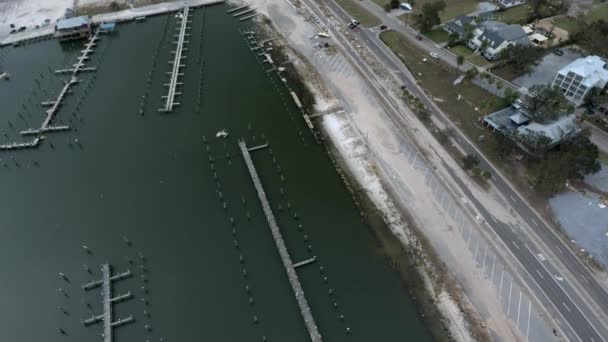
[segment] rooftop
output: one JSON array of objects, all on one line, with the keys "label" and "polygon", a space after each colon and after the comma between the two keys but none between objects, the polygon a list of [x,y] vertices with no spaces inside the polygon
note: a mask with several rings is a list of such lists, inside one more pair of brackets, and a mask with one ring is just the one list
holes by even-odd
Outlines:
[{"label": "rooftop", "polygon": [[65,19],[60,19],[57,21],[56,28],[57,30],[61,30],[80,27],[84,25],[90,24],[90,20],[89,16],[78,16],[80,17],[76,17]]},{"label": "rooftop", "polygon": [[511,41],[520,43],[525,45],[529,43],[526,32],[524,30],[521,25],[514,24],[512,25],[498,25],[493,22],[487,22],[492,24],[485,27],[484,32],[479,39],[482,40],[486,39],[490,41],[491,47],[497,47],[501,45],[504,41]]},{"label": "rooftop", "polygon": [[553,122],[545,124],[541,124],[534,122],[524,126],[517,127],[517,133],[521,135],[529,135],[532,133],[539,133],[551,139],[551,145],[556,145],[565,137],[577,131],[576,117],[573,113],[562,117]]},{"label": "rooftop", "polygon": [[608,81],[608,71],[606,68],[606,62],[598,56],[586,56],[588,57],[578,59],[561,69],[558,73],[566,76],[570,71],[584,78],[581,83],[588,87],[592,87],[596,86],[602,88],[605,86]]}]

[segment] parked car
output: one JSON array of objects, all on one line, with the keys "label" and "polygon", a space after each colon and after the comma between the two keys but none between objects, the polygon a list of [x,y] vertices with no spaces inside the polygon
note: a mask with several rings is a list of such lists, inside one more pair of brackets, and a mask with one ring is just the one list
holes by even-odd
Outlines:
[{"label": "parked car", "polygon": [[353,21],[352,19],[348,25],[348,28],[352,30],[356,28],[360,25],[360,22],[357,21],[353,19]]},{"label": "parked car", "polygon": [[564,51],[560,49],[554,49],[553,52],[555,55],[562,56],[564,53]]},{"label": "parked car", "polygon": [[10,34],[13,34],[17,33],[17,30],[13,29],[10,31]]},{"label": "parked car", "polygon": [[424,40],[423,39],[421,35],[417,34],[415,38],[420,41]]},{"label": "parked car", "polygon": [[23,26],[19,28],[18,31],[21,32],[25,31],[26,30],[26,26]]},{"label": "parked car", "polygon": [[388,26],[386,25],[381,25],[380,28],[380,30],[387,30],[388,28]]},{"label": "parked car", "polygon": [[437,54],[433,52],[431,52],[430,55],[432,58],[437,59],[439,58]]}]

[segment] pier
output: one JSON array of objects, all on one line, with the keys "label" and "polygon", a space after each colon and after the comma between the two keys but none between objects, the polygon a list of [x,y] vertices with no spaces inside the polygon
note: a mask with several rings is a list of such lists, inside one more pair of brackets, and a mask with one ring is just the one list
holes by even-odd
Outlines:
[{"label": "pier", "polygon": [[19,143],[15,142],[7,144],[0,145],[0,150],[15,150],[33,148],[37,147],[39,144],[41,139],[42,138],[38,137],[33,140],[33,141],[26,143]]},{"label": "pier", "polygon": [[228,13],[232,13],[236,12],[240,10],[242,10],[249,7],[249,5],[247,4],[245,5],[231,9],[226,12]]},{"label": "pier", "polygon": [[191,28],[187,25],[192,22],[189,19],[189,7],[185,5],[183,12],[178,12],[182,14],[181,20],[181,24],[179,28],[178,40],[175,42],[176,46],[176,50],[172,52],[174,55],[174,59],[171,63],[173,65],[169,83],[164,85],[168,86],[168,91],[167,95],[162,97],[165,101],[165,107],[158,110],[162,112],[171,112],[174,106],[179,105],[179,103],[175,102],[175,96],[181,94],[176,91],[177,86],[183,84],[177,80],[184,73],[180,73],[180,69],[186,65],[181,62],[187,57],[182,55],[183,51],[188,49],[183,46],[189,42],[185,38],[190,34],[185,32]]},{"label": "pier", "polygon": [[238,143],[256,190],[278,251],[294,294],[306,327],[310,336],[312,342],[321,342],[322,338],[315,322],[309,305],[305,297],[304,292],[284,241],[277,223],[254,165],[250,154],[245,142],[241,140]]},{"label": "pier", "polygon": [[114,321],[113,318],[113,305],[124,300],[129,299],[133,297],[131,291],[125,294],[112,297],[112,282],[121,280],[131,276],[131,272],[129,270],[112,276],[111,266],[108,264],[102,264],[102,279],[93,281],[82,285],[82,288],[86,291],[102,286],[102,293],[103,313],[96,316],[95,315],[83,321],[84,326],[88,326],[98,322],[103,322],[103,342],[113,342],[113,328],[135,321],[132,315],[125,318]]}]

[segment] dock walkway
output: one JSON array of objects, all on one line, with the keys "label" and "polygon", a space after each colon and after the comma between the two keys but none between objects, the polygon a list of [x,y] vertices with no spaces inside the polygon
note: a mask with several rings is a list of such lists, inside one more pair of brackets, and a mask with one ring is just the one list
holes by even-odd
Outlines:
[{"label": "dock walkway", "polygon": [[319,332],[298,277],[277,223],[270,206],[254,165],[250,154],[245,142],[241,140],[238,143],[256,190],[269,226],[278,251],[300,310],[312,342],[322,342],[322,338]]},{"label": "dock walkway", "polygon": [[177,49],[173,52],[174,56],[173,62],[169,62],[173,65],[170,79],[170,83],[166,84],[168,87],[168,94],[162,98],[165,98],[165,107],[158,110],[162,112],[171,112],[174,106],[179,105],[179,103],[175,102],[175,96],[182,94],[176,91],[177,86],[183,83],[178,82],[178,78],[183,75],[179,70],[186,65],[181,62],[187,56],[183,56],[184,46],[188,42],[185,38],[189,34],[185,32],[191,28],[187,25],[192,22],[189,19],[189,7],[185,5],[182,15],[179,35],[177,35],[178,39],[175,43]]}]

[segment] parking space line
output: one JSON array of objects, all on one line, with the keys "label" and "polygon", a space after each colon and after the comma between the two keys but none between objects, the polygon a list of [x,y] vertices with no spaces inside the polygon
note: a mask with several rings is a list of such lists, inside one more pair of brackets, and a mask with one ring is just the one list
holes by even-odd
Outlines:
[{"label": "parking space line", "polygon": [[516,324],[517,328],[519,328],[520,314],[521,305],[522,293],[521,288],[520,291],[518,305],[517,319]]},{"label": "parking space line", "polygon": [[493,277],[495,265],[496,259],[496,254],[493,255],[495,256],[492,266],[491,274],[491,278],[490,281],[492,287],[493,285]]},{"label": "parking space line", "polygon": [[570,308],[563,302],[562,301],[562,305],[569,311],[567,312],[571,312]]},{"label": "parking space line", "polygon": [[512,290],[513,284],[513,279],[511,279],[509,294],[509,299],[508,306],[507,315],[508,317],[510,313],[511,303]]},{"label": "parking space line", "polygon": [[477,265],[477,263],[476,256],[478,251],[479,243],[481,239],[479,238],[478,237],[477,243],[475,249],[474,256],[474,260]]},{"label": "parking space line", "polygon": [[504,267],[503,270],[501,274],[501,278],[499,290],[499,298],[502,299],[502,290],[504,275]]},{"label": "parking space line", "polygon": [[469,235],[467,241],[467,251],[469,246],[471,236],[472,234],[472,226],[470,229]]},{"label": "parking space line", "polygon": [[544,278],[540,272],[539,272],[537,268],[536,271],[537,273],[543,280]]},{"label": "parking space line", "polygon": [[526,342],[530,341],[529,340],[529,331],[530,325],[531,307],[531,301],[529,300],[528,318],[526,333]]},{"label": "parking space line", "polygon": [[519,250],[520,248],[515,241],[512,240],[512,244]]},{"label": "parking space line", "polygon": [[489,244],[487,244],[486,247],[484,254],[483,260],[483,264],[482,269],[485,270],[485,266],[486,262],[487,253],[489,246]]}]

